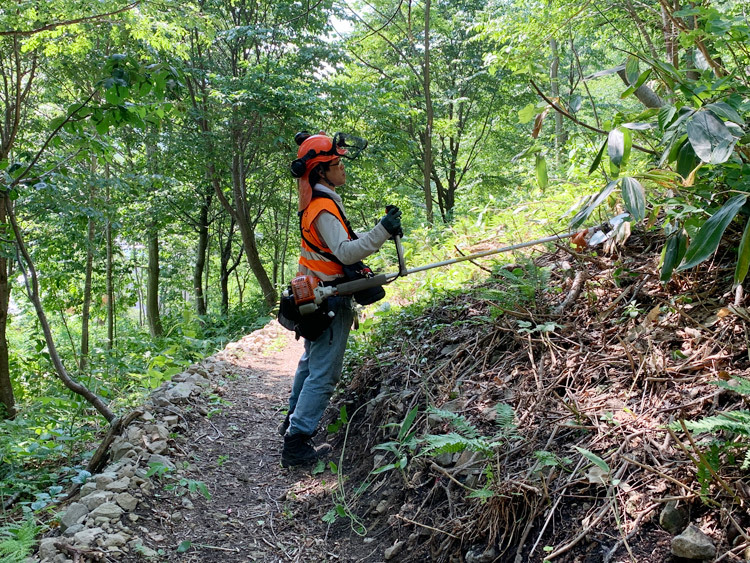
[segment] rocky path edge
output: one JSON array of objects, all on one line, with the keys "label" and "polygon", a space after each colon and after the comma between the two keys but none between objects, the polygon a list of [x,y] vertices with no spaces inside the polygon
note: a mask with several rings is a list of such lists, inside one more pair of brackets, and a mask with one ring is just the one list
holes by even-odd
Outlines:
[{"label": "rocky path edge", "polygon": [[[224,350],[189,367],[153,391],[140,409],[141,413],[114,440],[109,451],[108,463],[102,471],[89,477],[69,504],[53,520],[56,524],[46,537],[41,539],[37,554],[28,561],[36,563],[70,563],[84,558],[92,560],[118,560],[136,552],[147,559],[156,556],[156,552],[147,546],[143,538],[144,530],[136,524],[139,518],[135,513],[155,488],[154,469],[180,472],[175,463],[172,438],[184,430],[185,409],[195,407],[211,390],[211,381],[225,376],[228,371],[243,365],[243,358],[256,356],[266,349],[278,346],[286,348],[295,343],[276,321],[271,321],[264,327],[226,346]],[[297,355],[298,350],[284,351],[291,356]]]}]

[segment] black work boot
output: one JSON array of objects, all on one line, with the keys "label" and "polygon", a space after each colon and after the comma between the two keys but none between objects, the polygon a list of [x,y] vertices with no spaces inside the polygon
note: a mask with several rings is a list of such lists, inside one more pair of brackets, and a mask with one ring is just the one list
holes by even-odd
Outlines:
[{"label": "black work boot", "polygon": [[286,432],[289,427],[290,423],[290,419],[291,413],[287,414],[284,420],[277,428],[278,433],[283,437],[284,435],[285,437]]},{"label": "black work boot", "polygon": [[281,461],[282,466],[286,468],[294,466],[311,465],[328,455],[332,449],[329,444],[323,444],[316,448],[310,435],[296,434],[294,435],[286,435],[284,438],[284,445],[282,450]]}]

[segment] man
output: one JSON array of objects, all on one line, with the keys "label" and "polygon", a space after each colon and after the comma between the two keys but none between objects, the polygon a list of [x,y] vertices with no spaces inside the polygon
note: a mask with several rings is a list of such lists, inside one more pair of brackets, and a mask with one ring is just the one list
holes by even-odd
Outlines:
[{"label": "man", "polygon": [[[393,206],[372,231],[357,235],[351,229],[344,213],[343,203],[336,189],[345,184],[346,175],[342,158],[349,158],[343,135],[337,134],[333,139],[322,132],[316,135],[303,132],[294,137],[299,146],[297,159],[291,163],[292,174],[298,178],[300,229],[302,239],[298,275],[311,275],[330,285],[345,279],[345,267],[358,262],[377,251],[391,236],[401,232],[400,210]],[[354,319],[351,296],[328,297],[328,309],[333,315],[331,325],[315,341],[304,339],[304,352],[298,364],[289,401],[289,413],[279,430],[284,437],[281,463],[285,467],[312,464],[332,450],[328,443],[315,448],[312,437],[340,378],[348,335]]]}]

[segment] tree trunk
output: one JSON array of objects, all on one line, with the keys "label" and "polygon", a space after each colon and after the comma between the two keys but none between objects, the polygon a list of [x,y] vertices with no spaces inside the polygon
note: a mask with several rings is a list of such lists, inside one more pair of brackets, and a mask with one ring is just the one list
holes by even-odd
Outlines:
[{"label": "tree trunk", "polygon": [[7,200],[5,210],[13,230],[16,246],[21,256],[19,264],[25,264],[28,269],[28,274],[24,268],[23,274],[26,281],[29,297],[35,308],[45,339],[50,359],[59,378],[67,388],[86,399],[109,423],[116,419],[114,414],[105,404],[102,399],[86,387],[70,377],[63,364],[55,344],[50,326],[42,306],[39,290],[38,276],[34,265],[24,243],[21,231],[14,216],[12,208]]},{"label": "tree trunk", "polygon": [[232,167],[232,175],[234,208],[226,199],[217,181],[214,185],[217,195],[224,206],[237,223],[243,243],[248,264],[258,282],[266,304],[270,307],[276,306],[277,297],[276,291],[264,268],[257,248],[254,227],[247,215],[245,198],[242,186],[243,181],[242,164],[239,149],[235,143]]},{"label": "tree trunk", "polygon": [[424,138],[423,187],[424,191],[427,221],[433,224],[434,218],[432,203],[431,179],[432,159],[432,134],[434,114],[431,97],[430,82],[430,20],[431,0],[425,0],[424,28],[424,54],[423,77],[423,85],[425,98],[426,126]]},{"label": "tree trunk", "polygon": [[[89,329],[90,311],[92,296],[93,263],[94,255],[95,233],[95,223],[93,217],[89,216],[88,220],[87,247],[82,311],[81,324],[81,333],[80,356],[79,370],[83,373],[86,369],[89,352]],[[94,191],[93,178],[90,189],[89,206],[93,208]]]},{"label": "tree trunk", "polygon": [[107,329],[107,350],[112,350],[115,346],[115,298],[113,278],[113,256],[114,252],[113,248],[113,244],[111,197],[111,192],[109,182],[109,164],[105,165],[106,191],[106,198],[107,216],[105,229],[106,233],[106,291],[107,301],[106,305]]},{"label": "tree trunk", "polygon": [[220,279],[221,301],[221,315],[227,315],[229,308],[229,301],[228,280],[231,273],[229,265],[231,254],[233,238],[235,227],[235,223],[234,219],[230,217],[230,225],[226,240],[220,247]]},{"label": "tree trunk", "polygon": [[[9,349],[6,334],[10,294],[9,275],[9,263],[4,253],[0,253],[0,400],[3,410],[0,414],[0,418],[12,419],[16,416],[15,400],[9,370]],[[7,232],[6,206],[11,204],[4,194],[0,192],[0,231]]]},{"label": "tree trunk", "polygon": [[155,226],[152,221],[148,228],[148,239],[147,243],[148,251],[148,270],[147,289],[146,310],[150,333],[152,337],[160,337],[163,333],[163,329],[160,317],[159,304],[159,276],[160,272],[159,259],[159,244],[158,233]]},{"label": "tree trunk", "polygon": [[679,61],[677,41],[677,32],[674,25],[669,17],[669,14],[665,6],[662,3],[661,7],[662,25],[662,31],[665,47],[667,60],[676,68],[679,68]]},{"label": "tree trunk", "polygon": [[[559,89],[559,54],[558,45],[556,39],[551,38],[549,42],[552,58],[550,68],[550,85],[551,97],[559,103],[560,92]],[[562,163],[562,156],[564,141],[564,134],[563,117],[560,112],[555,112],[555,161],[559,169]]]},{"label": "tree trunk", "polygon": [[[635,96],[642,104],[648,108],[661,108],[665,103],[651,88],[644,84],[637,89],[634,93]],[[628,81],[625,69],[622,69],[616,72],[621,79],[626,85],[630,85]]]},{"label": "tree trunk", "polygon": [[205,194],[201,204],[198,231],[198,244],[196,254],[196,260],[193,272],[193,282],[196,311],[199,316],[205,316],[207,313],[207,306],[205,293],[203,289],[203,281],[206,259],[209,235],[208,221],[213,189],[209,186],[210,190]]}]

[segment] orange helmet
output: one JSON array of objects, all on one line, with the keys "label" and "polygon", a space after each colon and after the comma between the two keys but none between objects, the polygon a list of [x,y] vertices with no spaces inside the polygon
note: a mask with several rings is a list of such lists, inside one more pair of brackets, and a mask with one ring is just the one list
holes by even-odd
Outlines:
[{"label": "orange helmet", "polygon": [[[295,134],[295,141],[299,146],[297,157],[289,166],[293,177],[298,178],[299,202],[299,211],[304,210],[312,199],[312,188],[309,182],[309,175],[316,165],[322,162],[329,162],[338,158],[343,157],[353,159],[367,146],[366,140],[340,133],[336,133],[332,139],[322,131],[315,135],[311,135],[305,131]],[[354,148],[354,154],[348,155],[347,145]]]},{"label": "orange helmet", "polygon": [[302,132],[295,135],[295,140],[299,141],[298,158],[291,163],[290,167],[293,177],[300,178],[309,175],[309,173],[318,163],[331,161],[347,154],[348,152],[343,146],[334,144],[334,139],[326,135],[322,132],[315,135],[310,135],[305,132]]}]

